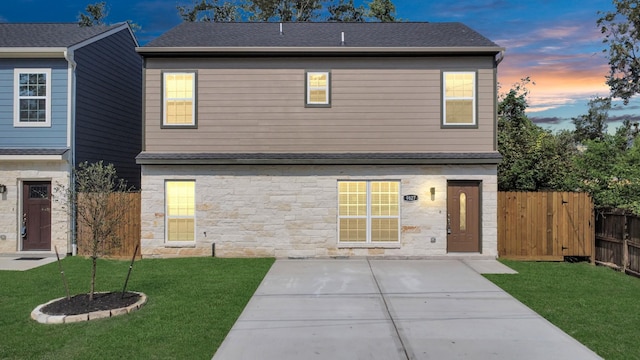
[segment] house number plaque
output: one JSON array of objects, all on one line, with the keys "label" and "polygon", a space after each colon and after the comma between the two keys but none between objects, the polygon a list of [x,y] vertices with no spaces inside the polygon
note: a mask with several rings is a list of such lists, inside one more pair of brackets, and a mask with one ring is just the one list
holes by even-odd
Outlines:
[{"label": "house number plaque", "polygon": [[404,195],[403,199],[405,200],[403,201],[407,201],[411,202],[419,200],[418,199],[418,195]]}]

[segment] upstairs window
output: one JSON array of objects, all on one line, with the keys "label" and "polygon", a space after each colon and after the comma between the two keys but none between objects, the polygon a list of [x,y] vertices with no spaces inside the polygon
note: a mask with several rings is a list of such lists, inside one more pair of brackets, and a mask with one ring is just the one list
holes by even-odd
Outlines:
[{"label": "upstairs window", "polygon": [[443,125],[448,126],[474,126],[477,124],[476,119],[476,76],[475,72],[443,72]]},{"label": "upstairs window", "polygon": [[163,74],[163,126],[170,127],[196,127],[196,113],[195,109],[196,101],[196,93],[195,89],[196,83],[196,72],[167,72]]},{"label": "upstairs window", "polygon": [[330,73],[326,71],[316,71],[312,72],[310,71],[306,73],[306,105],[309,107],[326,107],[330,106]]},{"label": "upstairs window", "polygon": [[51,126],[51,69],[14,69],[14,126],[19,127],[47,127]]}]

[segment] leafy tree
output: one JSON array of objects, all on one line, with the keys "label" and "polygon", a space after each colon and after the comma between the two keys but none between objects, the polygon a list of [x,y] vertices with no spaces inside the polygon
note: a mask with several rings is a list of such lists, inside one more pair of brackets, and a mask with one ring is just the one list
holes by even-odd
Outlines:
[{"label": "leafy tree", "polygon": [[194,3],[193,7],[178,5],[177,9],[182,19],[187,22],[203,21],[208,22],[229,22],[238,21],[240,18],[240,5],[236,3],[227,1],[223,2],[216,0],[200,0],[200,2]]},{"label": "leafy tree", "polygon": [[596,208],[618,208],[630,210],[640,215],[640,166],[640,139],[637,139],[637,132],[633,130],[630,122],[627,120],[612,134],[605,133],[601,138],[590,140],[585,140],[583,144],[583,150],[573,156],[574,172],[570,174],[569,180],[573,189],[587,192],[593,197]]},{"label": "leafy tree", "polygon": [[391,0],[373,0],[367,4],[369,8],[368,16],[381,22],[392,22],[397,21],[395,5],[393,4]]},{"label": "leafy tree", "polygon": [[[78,19],[78,26],[83,27],[99,26],[106,25],[105,20],[109,13],[108,8],[106,2],[97,2],[99,3],[90,4],[85,8],[86,14],[80,13]],[[141,30],[141,26],[131,20],[125,21],[128,23],[132,31],[135,32]]]},{"label": "leafy tree", "polygon": [[353,0],[339,0],[338,2],[328,5],[327,9],[329,13],[328,21],[347,22],[364,22],[367,12],[362,5],[355,7]]},{"label": "leafy tree", "polygon": [[118,236],[118,228],[127,224],[127,213],[133,204],[126,194],[130,190],[127,186],[125,181],[117,177],[115,167],[111,164],[105,165],[101,161],[96,163],[81,162],[73,172],[73,186],[58,185],[55,191],[62,194],[59,200],[63,203],[63,207],[72,218],[76,218],[78,226],[82,226],[90,232],[90,250],[92,261],[91,280],[89,296],[89,300],[94,300],[97,259],[106,253],[105,244],[117,244],[121,242]]},{"label": "leafy tree", "polygon": [[106,2],[98,2],[96,3],[87,5],[85,9],[86,13],[80,13],[78,18],[78,22],[79,26],[84,27],[89,27],[97,25],[105,25],[104,19],[108,16],[109,11],[107,7]]},{"label": "leafy tree", "polygon": [[607,130],[608,111],[611,109],[611,98],[597,97],[589,101],[588,105],[589,105],[588,113],[571,119],[575,127],[575,137],[577,142],[582,143],[588,140],[603,140]]},{"label": "leafy tree", "polygon": [[386,22],[397,21],[395,14],[395,7],[391,0],[373,0],[367,4],[368,8],[361,5],[356,7],[353,0],[198,0],[192,6],[178,5],[177,9],[180,16],[184,21],[212,21],[216,22],[225,21],[239,21],[243,20],[258,21],[304,22],[319,20],[323,14],[327,13],[326,21],[361,22],[369,20]]},{"label": "leafy tree", "polygon": [[323,3],[327,0],[250,0],[245,7],[246,11],[251,14],[248,20],[255,21],[280,21],[284,22],[301,21],[313,21],[319,17],[319,11],[323,8]]},{"label": "leafy tree", "polygon": [[529,78],[524,78],[498,100],[498,148],[503,157],[502,161],[498,166],[498,187],[502,191],[566,190],[566,175],[572,171],[571,154],[575,148],[571,134],[566,132],[556,135],[533,124],[526,114]]},{"label": "leafy tree", "polygon": [[625,106],[632,96],[640,92],[640,60],[639,55],[640,43],[640,7],[637,0],[612,0],[616,11],[600,12],[601,17],[596,21],[604,37],[603,42],[609,47],[602,52],[608,52],[610,70],[605,82],[610,86],[612,96],[623,99]]}]

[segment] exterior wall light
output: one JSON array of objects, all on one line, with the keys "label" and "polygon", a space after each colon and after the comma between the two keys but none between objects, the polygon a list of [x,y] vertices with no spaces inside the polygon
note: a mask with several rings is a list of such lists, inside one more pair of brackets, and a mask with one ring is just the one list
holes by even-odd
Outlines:
[{"label": "exterior wall light", "polygon": [[6,193],[6,185],[0,184],[0,194]]},{"label": "exterior wall light", "polygon": [[430,189],[431,199],[433,202],[435,199],[435,191],[436,191],[435,187],[431,187]]}]

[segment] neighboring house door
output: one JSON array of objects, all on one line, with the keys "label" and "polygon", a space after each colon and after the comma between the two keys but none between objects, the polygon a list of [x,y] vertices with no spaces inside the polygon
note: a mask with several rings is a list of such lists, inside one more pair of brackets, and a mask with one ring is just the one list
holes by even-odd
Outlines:
[{"label": "neighboring house door", "polygon": [[33,250],[51,250],[51,182],[23,182],[23,210],[22,223],[20,227],[20,231],[22,239],[22,251]]},{"label": "neighboring house door", "polygon": [[447,243],[447,252],[480,252],[480,183],[475,181],[448,181],[447,198],[447,230],[448,234]]}]

